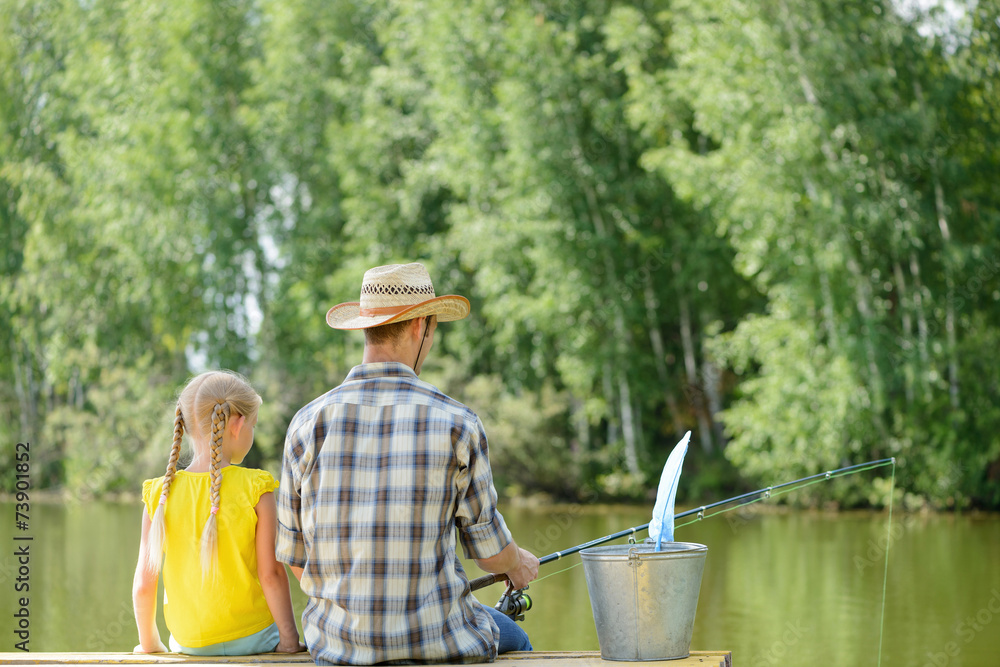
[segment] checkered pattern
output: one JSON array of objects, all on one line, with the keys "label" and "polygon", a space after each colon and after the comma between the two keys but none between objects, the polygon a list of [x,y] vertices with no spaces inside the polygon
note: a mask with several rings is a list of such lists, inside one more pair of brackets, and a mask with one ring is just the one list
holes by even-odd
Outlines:
[{"label": "checkered pattern", "polygon": [[278,501],[277,559],[305,569],[300,583],[310,599],[303,615],[304,637],[314,659],[321,664],[368,664],[396,660],[441,661],[485,661],[495,659],[499,630],[469,591],[467,577],[456,555],[456,528],[467,558],[485,558],[498,554],[512,539],[497,508],[486,438],[480,419],[470,410],[419,379],[409,367],[399,363],[374,363],[355,367],[341,385],[299,410],[288,429]]}]

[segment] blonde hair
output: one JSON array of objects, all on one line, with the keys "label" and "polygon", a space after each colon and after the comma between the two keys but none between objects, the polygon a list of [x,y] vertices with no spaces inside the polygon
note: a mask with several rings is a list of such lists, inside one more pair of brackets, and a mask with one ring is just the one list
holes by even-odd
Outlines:
[{"label": "blonde hair", "polygon": [[152,518],[144,557],[147,569],[159,573],[165,535],[165,506],[176,471],[184,430],[195,436],[196,441],[204,441],[206,435],[210,433],[210,449],[211,509],[202,533],[201,542],[201,559],[203,576],[214,573],[217,557],[217,525],[216,514],[220,505],[222,447],[225,429],[233,412],[250,420],[255,417],[262,400],[245,377],[232,371],[208,371],[193,378],[179,395],[175,411],[173,441],[164,479],[159,504]]}]

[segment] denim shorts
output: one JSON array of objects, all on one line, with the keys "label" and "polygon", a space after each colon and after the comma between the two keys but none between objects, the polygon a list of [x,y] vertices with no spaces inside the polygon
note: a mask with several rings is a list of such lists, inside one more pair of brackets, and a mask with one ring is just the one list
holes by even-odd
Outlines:
[{"label": "denim shorts", "polygon": [[273,622],[270,626],[256,633],[237,639],[201,647],[193,648],[181,646],[171,634],[169,641],[169,647],[172,652],[198,656],[239,656],[273,652],[279,643],[280,637],[277,624]]}]

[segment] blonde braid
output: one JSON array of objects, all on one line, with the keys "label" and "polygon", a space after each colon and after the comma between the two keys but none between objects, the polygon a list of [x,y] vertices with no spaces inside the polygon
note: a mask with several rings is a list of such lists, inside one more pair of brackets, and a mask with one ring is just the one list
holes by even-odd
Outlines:
[{"label": "blonde braid", "polygon": [[225,431],[231,412],[228,400],[216,404],[213,410],[212,419],[211,463],[210,470],[211,488],[210,495],[212,508],[204,528],[201,541],[201,557],[203,576],[214,574],[217,562],[218,526],[216,515],[220,505],[220,494],[223,440]]},{"label": "blonde braid", "polygon": [[152,518],[147,540],[147,545],[143,557],[146,569],[151,572],[156,573],[160,572],[165,534],[165,506],[169,491],[176,472],[185,425],[180,401],[178,401],[175,412],[173,440],[165,474],[158,506]]}]

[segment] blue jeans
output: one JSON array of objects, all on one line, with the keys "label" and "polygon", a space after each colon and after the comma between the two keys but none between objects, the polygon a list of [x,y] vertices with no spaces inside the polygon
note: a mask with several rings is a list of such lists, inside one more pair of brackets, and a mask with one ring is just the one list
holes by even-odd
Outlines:
[{"label": "blue jeans", "polygon": [[533,649],[527,634],[512,618],[489,606],[482,605],[494,620],[500,631],[498,650],[500,654],[512,651],[532,651]]},{"label": "blue jeans", "polygon": [[279,643],[280,637],[277,624],[273,623],[265,629],[242,638],[196,648],[182,646],[174,638],[172,634],[169,639],[169,647],[172,652],[198,656],[239,656],[273,652]]}]

